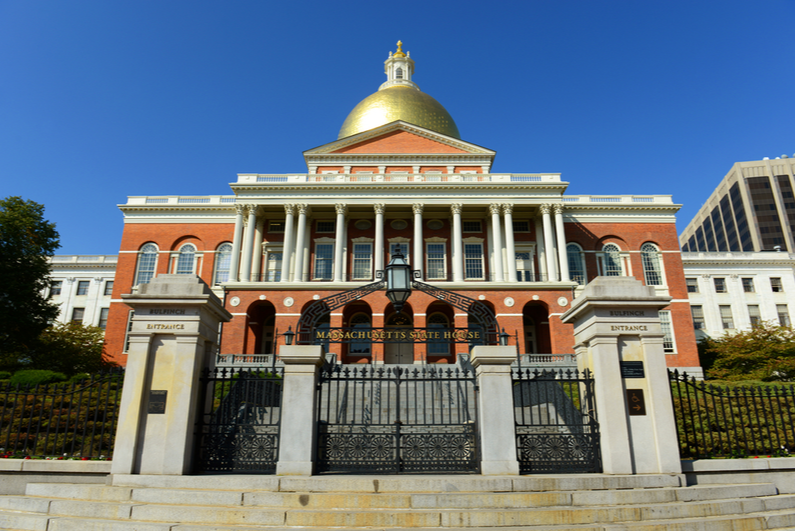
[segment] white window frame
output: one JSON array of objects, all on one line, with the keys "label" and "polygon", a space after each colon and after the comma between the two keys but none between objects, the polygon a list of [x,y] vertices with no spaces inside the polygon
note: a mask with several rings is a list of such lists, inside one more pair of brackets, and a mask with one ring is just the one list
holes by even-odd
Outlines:
[{"label": "white window frame", "polygon": [[[320,238],[315,240],[315,243],[313,256],[313,280],[317,280],[326,281],[333,280],[334,276],[334,256],[335,252],[334,247],[334,239],[330,238]],[[328,258],[328,273],[329,271],[328,277],[324,276],[318,276],[319,269],[319,259],[321,259],[320,253],[318,252],[321,247],[330,249],[330,254]],[[323,259],[325,264],[326,257],[324,257]]]},{"label": "white window frame", "polygon": [[[75,294],[77,296],[87,296],[89,293],[91,282],[90,280],[78,280],[76,289]],[[84,293],[81,293],[81,287],[85,287]]]},{"label": "white window frame", "polygon": [[[223,283],[228,282],[231,275],[231,261],[233,249],[233,245],[229,242],[224,242],[218,246],[215,254],[213,280],[213,285],[219,285]],[[221,274],[226,273],[226,280],[224,280],[219,282],[219,274]],[[225,258],[226,257],[227,262],[224,269],[221,268],[222,262]],[[228,253],[224,250],[221,249],[228,245]]]},{"label": "white window frame", "polygon": [[[701,330],[706,331],[706,325],[703,308],[701,305],[691,305],[691,316],[693,323],[694,330]],[[696,311],[700,314],[699,318],[700,322],[700,326],[696,326],[697,322],[696,321]]]},{"label": "white window frame", "polygon": [[[134,285],[151,282],[149,281],[157,275],[157,267],[159,255],[159,250],[156,244],[150,242],[145,244],[139,249],[136,266],[136,277]],[[146,271],[142,271],[142,265],[144,265],[142,258],[148,255],[154,255],[151,270],[148,267]],[[141,279],[143,273],[148,276],[143,282]],[[149,246],[150,250],[146,250]]]},{"label": "white window frame", "polygon": [[[535,245],[533,244],[529,246],[523,245],[517,245],[515,249],[515,254],[514,259],[516,262],[517,277],[516,282],[530,282],[537,281],[536,274],[534,256],[535,258]],[[519,258],[517,255],[521,253],[528,255],[529,268],[525,268],[523,263],[520,268],[519,262],[525,262],[525,258]]]},{"label": "white window frame", "polygon": [[[599,259],[598,263],[600,267],[600,271],[599,272],[601,276],[627,276],[627,269],[625,266],[625,259],[626,255],[616,243],[608,243],[603,245],[602,250],[599,254]],[[612,248],[616,249],[615,255],[617,256],[618,272],[620,274],[609,274],[607,267],[607,258],[613,254]],[[607,249],[611,247],[611,251]]]},{"label": "white window frame", "polygon": [[[585,254],[581,246],[573,241],[566,244],[566,252],[568,265],[569,269],[570,279],[576,281],[581,285],[585,285],[587,282],[587,274],[585,258]],[[574,272],[575,270],[572,266],[572,255],[576,253],[576,259],[580,261],[582,272],[582,277],[581,281],[574,278]]]},{"label": "white window frame", "polygon": [[[486,276],[485,256],[483,240],[478,238],[464,238],[462,247],[464,267],[464,280],[485,280]],[[469,276],[468,266],[471,262],[474,265],[477,258],[467,258],[467,246],[477,246],[480,251],[480,264],[481,276]]]},{"label": "white window frame", "polygon": [[[660,320],[662,332],[663,332],[663,349],[666,354],[672,354],[677,353],[675,337],[671,315],[671,310],[663,310],[658,312]],[[665,346],[670,342],[670,347]]]},{"label": "white window frame", "polygon": [[[754,278],[752,277],[741,277],[741,282],[742,288],[744,293],[756,293]],[[749,287],[751,289],[745,289]]]},{"label": "white window frame", "polygon": [[[667,285],[663,265],[662,254],[659,248],[655,243],[647,242],[641,245],[641,260],[644,276],[645,285],[659,287]],[[657,283],[654,283],[653,275],[657,276]]]},{"label": "white window frame", "polygon": [[[697,277],[686,277],[686,289],[687,293],[700,293],[700,289],[698,279]],[[692,285],[695,289],[696,290],[692,291],[690,289],[691,286],[690,281],[693,281]]]},{"label": "white window frame", "polygon": [[[790,316],[789,309],[787,304],[776,304],[776,312],[778,321],[781,326],[791,326],[792,321]],[[782,315],[784,315],[786,319],[782,320]],[[781,312],[782,307],[785,313]]]},{"label": "white window frame", "polygon": [[394,246],[398,246],[405,247],[404,259],[407,263],[411,264],[410,257],[411,243],[410,239],[401,237],[398,237],[389,239],[389,261],[395,253]]},{"label": "white window frame", "polygon": [[[371,280],[373,276],[373,239],[369,238],[356,238],[351,240],[352,244],[352,280]],[[364,271],[357,271],[357,265],[363,266]],[[366,258],[364,257],[363,252],[366,248]]]},{"label": "white window frame", "polygon": [[113,280],[107,280],[109,281],[105,281],[103,288],[103,296],[111,296],[112,294],[114,282]]},{"label": "white window frame", "polygon": [[[715,290],[715,293],[728,293],[728,287],[726,283],[726,277],[713,277],[713,286]],[[722,289],[719,289],[718,285],[719,281],[722,286]]]},{"label": "white window frame", "polygon": [[[425,267],[426,279],[431,280],[447,280],[447,240],[442,238],[429,238],[425,240]],[[442,250],[442,259],[441,276],[431,276],[431,272],[436,270],[430,267],[430,265],[432,259],[430,249],[429,251],[431,245],[440,245]],[[433,258],[434,262],[440,260],[439,258]],[[432,254],[439,254],[435,252]]]},{"label": "white window frame", "polygon": [[[177,252],[173,254],[172,258],[174,262],[173,271],[174,274],[196,274],[199,255],[198,250],[195,244],[190,243],[186,243],[181,246]],[[181,269],[183,256],[190,255],[191,256],[190,271],[186,268]],[[192,252],[188,253],[185,249],[192,248]]]},{"label": "white window frame", "polygon": [[[102,308],[101,307],[99,316],[98,327],[104,330],[107,328],[107,324],[109,312],[109,308]],[[104,325],[103,327],[103,323],[104,321]]]},{"label": "white window frame", "polygon": [[735,328],[734,318],[732,310],[731,305],[719,305],[719,315],[721,322],[722,328],[725,330],[734,330]]}]

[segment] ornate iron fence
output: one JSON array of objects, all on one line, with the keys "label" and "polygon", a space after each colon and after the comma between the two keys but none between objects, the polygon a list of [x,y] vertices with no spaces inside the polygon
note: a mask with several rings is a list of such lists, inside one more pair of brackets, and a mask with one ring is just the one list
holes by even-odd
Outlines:
[{"label": "ornate iron fence", "polygon": [[199,447],[196,466],[198,471],[275,473],[278,458],[283,384],[283,368],[273,367],[266,369],[205,369],[200,378],[201,404],[203,408],[197,426],[197,435]]},{"label": "ornate iron fence", "polygon": [[110,373],[93,375],[86,379],[77,381],[33,386],[13,385],[8,382],[0,383],[0,454],[12,456],[67,458],[110,458],[113,452],[113,445],[117,424],[123,378],[121,370]]},{"label": "ornate iron fence", "polygon": [[574,473],[601,472],[599,429],[595,407],[593,378],[587,370],[581,374],[576,370],[561,370],[515,369],[513,373],[514,405],[518,457],[521,473]]},{"label": "ornate iron fence", "polygon": [[795,386],[741,386],[733,388],[712,385],[676,371],[669,371],[672,388],[673,405],[677,422],[681,458],[745,457],[752,456],[773,456],[788,455],[795,447]]},{"label": "ornate iron fence", "polygon": [[394,366],[386,368],[354,367],[328,364],[321,373],[318,396],[319,422],[317,472],[378,473],[474,473],[479,471],[479,454],[477,444],[477,387],[474,373],[460,368],[419,368]]}]

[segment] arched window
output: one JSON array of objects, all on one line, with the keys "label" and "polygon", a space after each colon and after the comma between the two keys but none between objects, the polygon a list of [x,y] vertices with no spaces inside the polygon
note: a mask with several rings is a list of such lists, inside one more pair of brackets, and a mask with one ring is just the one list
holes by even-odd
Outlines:
[{"label": "arched window", "polygon": [[180,249],[175,274],[193,274],[194,272],[195,257],[196,247],[191,244],[186,244]]},{"label": "arched window", "polygon": [[399,67],[396,70],[396,79],[403,79],[403,69]]},{"label": "arched window", "polygon": [[569,243],[567,246],[568,266],[571,280],[576,281],[577,283],[582,285],[586,283],[585,263],[582,249],[576,243]]},{"label": "arched window", "polygon": [[229,280],[231,264],[232,244],[228,243],[223,243],[218,249],[216,253],[215,264],[214,284],[218,285]]},{"label": "arched window", "polygon": [[646,285],[653,286],[663,285],[662,269],[659,250],[653,243],[644,243],[641,248],[641,255]]},{"label": "arched window", "polygon": [[136,275],[136,280],[135,284],[146,284],[152,279],[155,274],[158,254],[158,249],[156,245],[152,243],[148,243],[142,247],[139,253],[138,263]]},{"label": "arched window", "polygon": [[[427,341],[427,351],[428,355],[449,355],[449,341],[442,338],[438,338],[433,337]],[[445,335],[439,329],[445,329],[449,328],[449,322],[446,316],[443,313],[437,312],[430,315],[427,321],[427,327],[431,332],[431,329],[437,329],[440,333],[440,337]]]},{"label": "arched window", "polygon": [[[357,313],[350,319],[350,326],[352,329],[352,336],[354,332],[363,332],[364,339],[353,341],[349,344],[349,355],[371,356],[371,345],[372,341],[370,337],[370,332],[371,326],[370,317],[364,313]],[[357,334],[357,338],[362,337]]]},{"label": "arched window", "polygon": [[616,244],[606,244],[603,248],[603,252],[604,268],[603,275],[608,276],[623,276],[623,270],[621,262],[620,250]]}]

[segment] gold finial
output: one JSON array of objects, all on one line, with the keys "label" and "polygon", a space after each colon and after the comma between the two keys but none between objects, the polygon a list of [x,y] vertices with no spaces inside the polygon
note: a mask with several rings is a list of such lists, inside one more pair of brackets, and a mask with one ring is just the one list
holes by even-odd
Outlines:
[{"label": "gold finial", "polygon": [[406,55],[402,50],[402,41],[399,40],[397,43],[398,48],[394,55],[394,56],[399,57],[406,57]]}]

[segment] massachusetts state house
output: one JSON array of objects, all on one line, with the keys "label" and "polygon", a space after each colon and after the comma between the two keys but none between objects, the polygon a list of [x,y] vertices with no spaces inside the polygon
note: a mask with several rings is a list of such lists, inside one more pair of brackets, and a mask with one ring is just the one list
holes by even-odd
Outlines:
[{"label": "massachusetts state house", "polygon": [[[336,140],[304,152],[306,172],[286,174],[239,174],[228,196],[131,196],[121,208],[125,221],[106,333],[107,352],[122,365],[126,362],[126,337],[132,310],[120,298],[160,274],[196,274],[214,290],[233,317],[222,329],[219,354],[277,354],[288,330],[296,330],[302,312],[315,301],[374,281],[394,254],[403,254],[422,282],[483,302],[490,308],[518,354],[557,355],[574,353],[573,328],[559,319],[585,284],[597,276],[633,276],[673,301],[660,313],[668,365],[692,372],[699,364],[675,224],[676,205],[669,196],[601,196],[565,195],[568,184],[556,173],[491,173],[495,152],[462,139],[452,115],[414,82],[414,61],[399,45],[385,62],[386,81],[349,113]],[[460,330],[472,328],[474,319],[468,313],[423,291],[415,291],[399,314],[381,290],[349,301],[320,320],[318,330]],[[318,335],[329,354],[342,363],[454,363],[471,345],[442,339],[396,342],[370,341],[367,333],[351,336],[360,340],[344,342],[324,341],[333,334]]]}]

